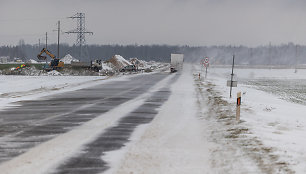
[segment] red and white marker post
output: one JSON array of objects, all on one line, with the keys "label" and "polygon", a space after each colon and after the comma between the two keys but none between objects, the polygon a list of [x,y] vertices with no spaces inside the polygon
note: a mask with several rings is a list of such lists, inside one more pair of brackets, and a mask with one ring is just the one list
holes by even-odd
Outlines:
[{"label": "red and white marker post", "polygon": [[239,92],[237,93],[237,97],[236,112],[236,121],[238,121],[239,123],[240,119],[240,112],[241,98],[241,92]]}]

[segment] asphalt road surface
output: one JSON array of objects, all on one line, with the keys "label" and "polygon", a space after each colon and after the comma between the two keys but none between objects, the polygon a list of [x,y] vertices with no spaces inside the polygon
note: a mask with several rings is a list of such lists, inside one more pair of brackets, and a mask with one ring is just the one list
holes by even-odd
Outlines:
[{"label": "asphalt road surface", "polygon": [[156,109],[160,107],[168,98],[170,94],[169,85],[179,76],[167,73],[156,73],[156,74],[132,76],[128,81],[113,81],[105,84],[70,92],[63,93],[36,100],[18,102],[12,107],[4,110],[0,112],[0,165],[17,157],[33,148],[62,134],[66,133],[103,114],[147,92],[154,85],[167,77],[172,76],[167,85],[156,91],[150,97],[146,98],[144,103],[131,112],[126,113],[122,111],[122,116],[116,124],[110,126],[107,130],[102,132],[95,140],[85,145],[81,152],[74,155],[58,166],[51,173],[91,174],[100,173],[107,170],[110,166],[100,157],[106,152],[121,149],[129,140],[129,138],[137,126],[150,122],[157,113]]}]

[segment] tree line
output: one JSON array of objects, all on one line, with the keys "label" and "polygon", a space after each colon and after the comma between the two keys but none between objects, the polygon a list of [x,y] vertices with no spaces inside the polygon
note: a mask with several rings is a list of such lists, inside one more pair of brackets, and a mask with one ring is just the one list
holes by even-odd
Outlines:
[{"label": "tree line", "polygon": [[[200,47],[190,46],[153,45],[88,45],[82,49],[84,54],[80,57],[80,47],[75,45],[61,44],[60,47],[60,52],[59,57],[61,58],[68,54],[82,61],[88,61],[97,59],[106,60],[110,59],[112,56],[117,54],[122,56],[127,59],[135,57],[139,59],[149,61],[151,60],[163,62],[170,62],[170,53],[180,53],[185,54],[185,60],[187,61],[200,62],[201,58],[210,57],[210,63],[226,65],[231,64],[233,54],[235,54],[237,64],[258,65],[285,65],[306,64],[306,46],[296,45],[292,43],[287,44],[277,45],[269,45],[254,47],[254,48],[243,46],[233,46],[229,45],[225,46],[204,46]],[[37,45],[32,45],[21,43],[16,46],[0,46],[0,56],[8,56],[11,60],[16,57],[25,61],[31,59],[37,60],[36,56],[43,49]],[[57,55],[57,44],[50,44],[47,49],[55,55]]]},{"label": "tree line", "polygon": [[[68,54],[69,54],[78,59],[82,61],[88,61],[97,59],[106,60],[110,59],[113,56],[118,54],[126,58],[137,58],[148,61],[152,60],[164,62],[170,62],[170,54],[176,52],[181,48],[178,46],[154,45],[126,45],[128,46],[120,45],[89,45],[82,48],[83,56],[80,56],[80,47],[75,45],[71,46],[67,44],[61,44],[60,46],[59,57],[61,58]],[[24,44],[26,45],[10,46],[4,46],[0,47],[0,56],[7,56],[12,59],[17,57],[25,61],[31,59],[37,60],[37,54],[39,54],[43,47],[35,45]],[[50,44],[47,49],[53,54],[57,55],[57,44]]]}]

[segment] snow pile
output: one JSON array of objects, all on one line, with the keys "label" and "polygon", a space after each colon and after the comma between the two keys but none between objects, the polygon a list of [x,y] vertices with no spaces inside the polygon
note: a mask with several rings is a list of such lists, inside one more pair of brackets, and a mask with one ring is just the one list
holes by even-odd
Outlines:
[{"label": "snow pile", "polygon": [[137,59],[139,58],[131,58],[130,61],[132,64],[136,65],[136,68],[137,66],[139,70],[144,70],[146,72],[151,72],[157,70],[165,69],[169,69],[169,63],[165,63],[153,61],[149,61],[149,62],[142,60]]},{"label": "snow pile", "polygon": [[107,76],[111,76],[115,74],[115,70],[112,68],[110,67],[113,66],[109,63],[104,63],[106,62],[102,63],[102,68],[99,72],[99,75]]},{"label": "snow pile", "polygon": [[119,55],[115,55],[114,58],[118,60],[116,61],[120,64],[126,65],[130,65],[132,64],[121,56]]},{"label": "snow pile", "polygon": [[116,70],[118,70],[128,65],[130,65],[132,64],[121,56],[120,55],[116,55],[114,56],[106,62],[110,63],[110,66]]},{"label": "snow pile", "polygon": [[55,70],[51,70],[53,71],[47,72],[48,77],[49,76],[59,76],[63,75],[59,72]]},{"label": "snow pile", "polygon": [[33,76],[38,76],[42,74],[42,71],[37,69],[33,66],[29,67],[27,67],[22,69],[18,75]]},{"label": "snow pile", "polygon": [[131,57],[130,62],[135,65],[140,69],[146,69],[151,67],[147,62],[143,60],[139,60],[138,58],[132,58]]},{"label": "snow pile", "polygon": [[113,69],[105,63],[102,63],[102,70],[112,71]]},{"label": "snow pile", "polygon": [[71,64],[71,62],[79,62],[79,60],[73,57],[69,54],[68,54],[63,58],[59,60],[65,63],[63,64]]}]

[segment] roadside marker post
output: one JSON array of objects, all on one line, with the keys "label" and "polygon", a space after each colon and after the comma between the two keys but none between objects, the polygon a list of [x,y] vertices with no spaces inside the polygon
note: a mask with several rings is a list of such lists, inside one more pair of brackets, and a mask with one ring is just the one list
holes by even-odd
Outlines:
[{"label": "roadside marker post", "polygon": [[237,97],[236,112],[236,121],[240,121],[240,112],[241,98],[241,92],[239,92],[237,93]]},{"label": "roadside marker post", "polygon": [[[205,67],[205,78],[207,78],[207,70],[209,66],[209,59],[210,58],[206,57],[200,60],[202,61],[200,61],[201,67],[201,71],[202,73],[203,67]],[[200,75],[199,73],[199,77],[200,79]]]},{"label": "roadside marker post", "polygon": [[207,78],[207,69],[209,65],[209,58],[207,56],[204,60],[205,64],[204,62],[204,65],[206,69],[205,74],[205,78]]}]

